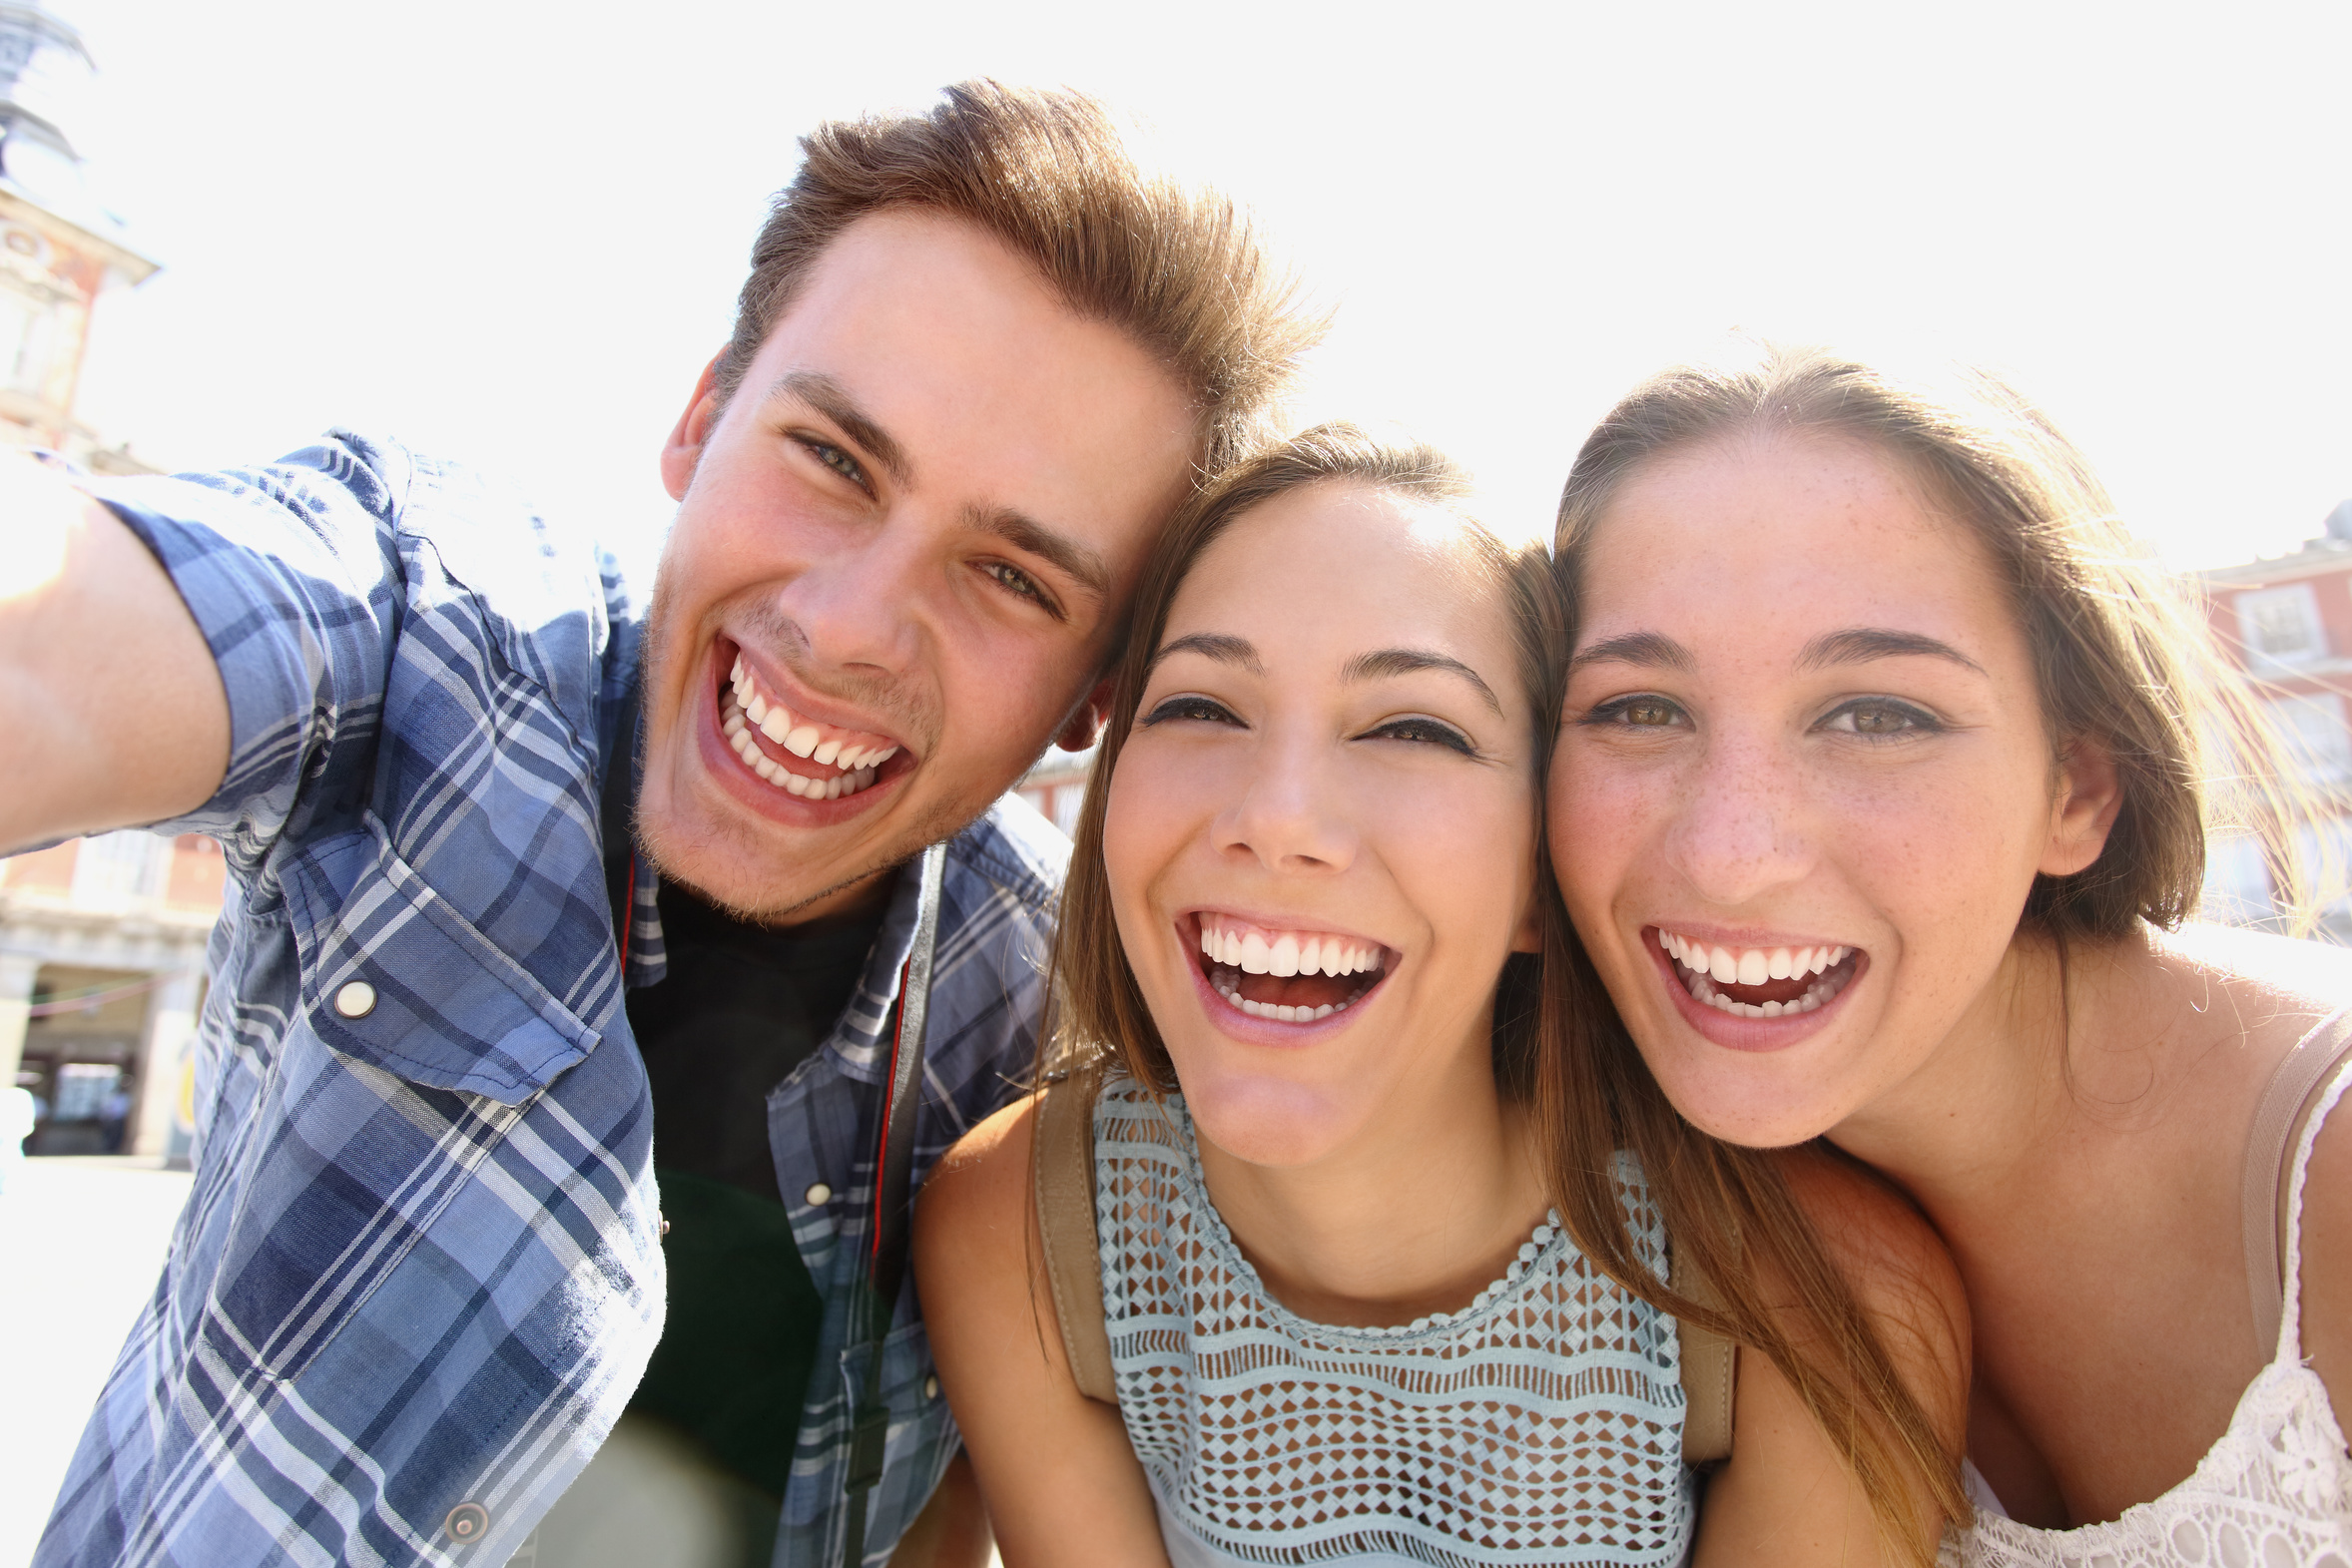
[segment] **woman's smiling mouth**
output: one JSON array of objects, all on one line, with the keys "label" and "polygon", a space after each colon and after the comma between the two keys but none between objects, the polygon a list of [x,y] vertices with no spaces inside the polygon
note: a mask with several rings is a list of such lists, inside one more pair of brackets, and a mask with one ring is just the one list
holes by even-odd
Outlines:
[{"label": "woman's smiling mouth", "polygon": [[1861,949],[1837,944],[1735,948],[1689,938],[1662,927],[1650,927],[1660,950],[1669,957],[1672,975],[1692,1000],[1735,1018],[1771,1019],[1812,1013],[1834,1001],[1859,974],[1867,958]]},{"label": "woman's smiling mouth", "polygon": [[1202,911],[1196,915],[1199,969],[1218,996],[1248,1017],[1283,1023],[1313,1023],[1357,1004],[1385,979],[1389,965],[1388,948],[1368,938],[1322,930],[1263,926],[1220,912]]}]

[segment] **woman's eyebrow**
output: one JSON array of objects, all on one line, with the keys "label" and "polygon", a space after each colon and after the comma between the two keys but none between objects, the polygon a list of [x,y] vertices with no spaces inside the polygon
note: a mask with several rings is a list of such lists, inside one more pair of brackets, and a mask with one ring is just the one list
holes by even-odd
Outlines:
[{"label": "woman's eyebrow", "polygon": [[1498,701],[1486,683],[1470,667],[1447,655],[1425,650],[1394,648],[1360,654],[1348,662],[1342,673],[1343,682],[1350,683],[1389,678],[1426,671],[1440,671],[1458,676],[1472,686],[1484,703],[1498,717],[1503,716]]},{"label": "woman's eyebrow", "polygon": [[1263,665],[1253,645],[1245,639],[1225,634],[1197,633],[1175,639],[1163,645],[1153,656],[1148,669],[1156,669],[1161,662],[1180,652],[1193,653],[1220,663],[1237,666],[1261,677],[1264,673]]},{"label": "woman's eyebrow", "polygon": [[1809,671],[1833,665],[1864,662],[1889,657],[1930,657],[1949,661],[1983,676],[1986,672],[1979,663],[1947,643],[1925,634],[1882,628],[1854,628],[1821,635],[1807,644],[1794,665],[1798,671]]},{"label": "woman's eyebrow", "polygon": [[1651,632],[1634,632],[1619,635],[1590,645],[1573,656],[1569,667],[1576,670],[1593,663],[1613,662],[1648,668],[1661,668],[1684,672],[1694,670],[1696,662],[1688,650],[1670,638]]}]

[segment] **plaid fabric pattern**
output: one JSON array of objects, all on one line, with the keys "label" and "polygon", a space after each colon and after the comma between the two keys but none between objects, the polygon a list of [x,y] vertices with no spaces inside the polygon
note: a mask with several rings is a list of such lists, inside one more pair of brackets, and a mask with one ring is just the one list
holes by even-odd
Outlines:
[{"label": "plaid fabric pattern", "polygon": [[[162,1278],[100,1397],[35,1558],[36,1565],[501,1564],[609,1433],[660,1335],[664,1285],[646,1082],[626,1020],[598,809],[599,784],[631,740],[616,733],[637,659],[638,625],[616,568],[475,475],[345,431],[269,467],[205,476],[90,483],[170,570],[218,658],[232,715],[232,763],[216,799],[157,830],[218,836],[234,872],[197,1044],[197,1180]],[[917,1172],[1002,1099],[1032,1049],[1042,943],[1067,843],[1025,807],[1000,805],[951,847]],[[824,1366],[846,1359],[847,1299],[880,1108],[875,1054],[912,921],[905,897],[886,920],[859,997],[830,1042],[769,1097],[780,1171],[803,1252],[830,1302]],[[908,1292],[886,1351],[894,1416],[867,1560],[881,1564],[954,1450]],[[848,1419],[816,1385],[801,1430],[779,1562],[813,1562],[810,1543],[839,1539]],[[651,875],[639,869],[627,982],[658,978],[662,950]]]}]

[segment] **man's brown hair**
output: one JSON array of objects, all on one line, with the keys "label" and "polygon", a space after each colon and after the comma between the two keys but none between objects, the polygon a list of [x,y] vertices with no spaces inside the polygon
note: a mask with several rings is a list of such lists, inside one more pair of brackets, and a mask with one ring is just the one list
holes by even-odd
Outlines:
[{"label": "man's brown hair", "polygon": [[806,161],[791,185],[779,195],[757,241],[731,340],[717,362],[713,381],[722,403],[732,397],[769,332],[789,307],[827,246],[861,218],[891,210],[923,211],[971,224],[1029,262],[1075,314],[1117,327],[1158,359],[1186,389],[1200,423],[1203,471],[1214,471],[1241,450],[1325,323],[1299,305],[1298,290],[1231,200],[1140,164],[1113,116],[1096,100],[1073,91],[1020,89],[984,80],[951,85],[929,113],[829,122],[801,139]]}]

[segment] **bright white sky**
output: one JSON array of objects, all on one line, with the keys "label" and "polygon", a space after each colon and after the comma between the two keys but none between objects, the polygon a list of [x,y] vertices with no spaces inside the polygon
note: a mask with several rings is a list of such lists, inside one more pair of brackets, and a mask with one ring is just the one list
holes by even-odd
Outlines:
[{"label": "bright white sky", "polygon": [[1350,6],[1208,0],[1156,8],[1089,3],[672,4],[50,0],[83,29],[103,72],[78,137],[106,198],[167,269],[102,315],[82,408],[96,425],[173,467],[272,455],[331,422],[360,423],[494,463],[642,560],[670,516],[654,458],[703,361],[723,339],[765,199],[791,176],[797,132],[821,118],[927,102],[939,83],[971,75],[1081,86],[1119,101],[1261,207],[1341,313],[1317,409],[1406,422],[1481,471],[1500,527],[1545,531],[1559,482],[1589,422],[1636,379],[1729,328],[1928,345],[2007,366],[2085,445],[2139,531],[2182,566],[2291,549],[2352,485],[2352,5],[1945,4]]}]

